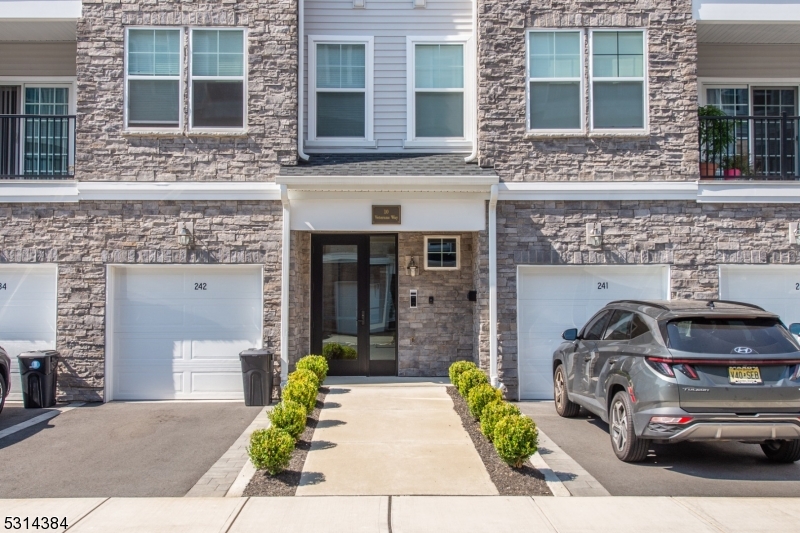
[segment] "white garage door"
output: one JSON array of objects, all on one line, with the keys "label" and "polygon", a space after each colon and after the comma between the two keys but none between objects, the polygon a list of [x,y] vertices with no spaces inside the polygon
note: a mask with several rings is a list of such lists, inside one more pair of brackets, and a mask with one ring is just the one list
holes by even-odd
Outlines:
[{"label": "white garage door", "polygon": [[54,349],[56,340],[57,265],[0,265],[0,344],[12,359],[11,393],[10,400],[21,400],[21,384],[16,356],[21,352],[33,350]]},{"label": "white garage door", "polygon": [[238,353],[244,349],[262,346],[263,287],[261,266],[204,266],[178,267],[110,267],[111,284],[109,317],[111,352],[106,360],[113,378],[108,398],[118,400],[173,399],[242,399],[242,383]]},{"label": "white garage door", "polygon": [[720,269],[720,299],[739,301],[758,305],[769,311],[778,314],[786,325],[800,321],[800,266],[769,265],[761,266],[730,266],[722,265]]},{"label": "white garage door", "polygon": [[518,299],[517,303],[519,395],[521,399],[552,399],[552,354],[562,341],[561,335],[564,330],[571,328],[581,328],[590,317],[610,301],[622,299],[669,299],[669,266],[658,266],[519,266],[518,271]]}]

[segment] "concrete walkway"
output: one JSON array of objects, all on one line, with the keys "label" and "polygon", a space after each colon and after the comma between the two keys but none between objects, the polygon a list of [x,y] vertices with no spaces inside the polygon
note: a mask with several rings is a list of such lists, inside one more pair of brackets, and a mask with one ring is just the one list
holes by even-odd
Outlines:
[{"label": "concrete walkway", "polygon": [[446,391],[445,382],[425,380],[358,378],[346,381],[329,378],[325,385],[330,388],[304,467],[297,496],[343,495],[496,495],[497,491],[461,422]]},{"label": "concrete walkway", "polygon": [[[693,532],[768,533],[796,531],[800,515],[800,498],[573,497],[569,498],[538,497],[388,496],[341,497],[309,498],[112,498],[0,500],[0,516],[31,524],[36,517],[48,516],[66,520],[70,532],[81,533],[162,533],[297,533],[306,532],[347,533],[491,533],[514,531],[561,533],[613,532],[618,533],[656,533]],[[48,531],[65,531],[58,527]]]}]

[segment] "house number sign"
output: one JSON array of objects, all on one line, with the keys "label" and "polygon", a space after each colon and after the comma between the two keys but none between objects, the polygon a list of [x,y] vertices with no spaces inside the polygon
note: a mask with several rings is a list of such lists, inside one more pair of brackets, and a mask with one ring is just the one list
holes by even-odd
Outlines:
[{"label": "house number sign", "polygon": [[382,205],[372,205],[372,225],[385,224],[401,224],[401,206],[397,205],[392,206]]}]

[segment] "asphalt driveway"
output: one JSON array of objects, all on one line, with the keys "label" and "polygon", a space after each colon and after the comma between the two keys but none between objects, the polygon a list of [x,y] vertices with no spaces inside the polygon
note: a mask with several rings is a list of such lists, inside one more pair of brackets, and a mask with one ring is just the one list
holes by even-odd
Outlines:
[{"label": "asphalt driveway", "polygon": [[800,497],[800,462],[792,464],[775,464],[767,462],[759,446],[734,442],[707,443],[689,442],[670,445],[652,445],[650,455],[644,463],[629,464],[618,461],[611,448],[607,424],[583,409],[578,417],[571,419],[560,418],[556,413],[553,402],[521,402],[517,404],[524,413],[532,417],[539,427],[565,452],[587,471],[614,496],[719,496],[742,497]]},{"label": "asphalt driveway", "polygon": [[[184,496],[200,478],[234,442],[263,408],[245,406],[241,403],[207,402],[111,403],[106,404],[88,404],[63,413],[51,419],[0,439],[0,498],[33,498],[115,496]],[[34,413],[9,404],[0,416],[0,429],[7,427],[12,418],[19,422],[43,412]]]}]

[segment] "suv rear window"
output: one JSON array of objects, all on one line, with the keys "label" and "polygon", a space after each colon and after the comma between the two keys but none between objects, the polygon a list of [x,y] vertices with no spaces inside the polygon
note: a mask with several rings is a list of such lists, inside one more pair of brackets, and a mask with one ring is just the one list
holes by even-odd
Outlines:
[{"label": "suv rear window", "polygon": [[[754,354],[779,354],[797,352],[798,348],[792,339],[790,334],[780,322],[774,319],[758,319],[708,318],[699,317],[674,320],[666,323],[670,349],[694,353],[729,354],[746,358]],[[752,352],[737,349],[750,348]]]}]

